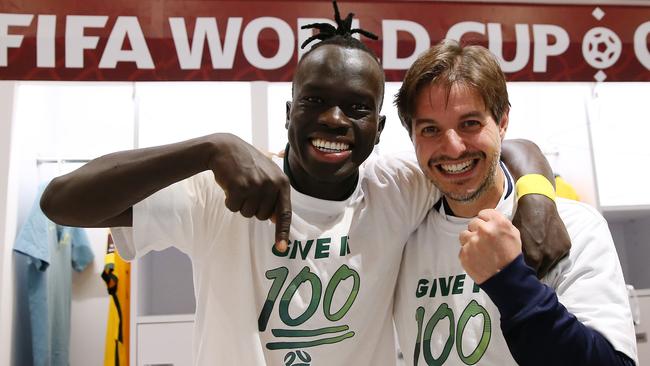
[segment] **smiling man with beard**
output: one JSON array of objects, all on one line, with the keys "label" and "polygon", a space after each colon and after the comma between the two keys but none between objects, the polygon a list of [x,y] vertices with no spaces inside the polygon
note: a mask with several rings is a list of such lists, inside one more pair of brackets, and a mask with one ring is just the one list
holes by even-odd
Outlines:
[{"label": "smiling man with beard", "polygon": [[[379,158],[364,164],[379,139],[385,120],[380,114],[384,91],[384,75],[375,55],[351,35],[351,14],[343,21],[336,12],[339,29],[318,34],[320,41],[299,61],[294,78],[292,102],[287,104],[288,147],[284,159],[270,159],[242,140],[230,134],[215,134],[165,146],[114,153],[96,159],[76,171],[53,180],[42,198],[43,211],[55,221],[75,226],[112,226],[119,253],[128,259],[174,245],[192,258],[197,305],[194,338],[194,356],[196,365],[395,365],[395,352],[392,317],[392,299],[404,243],[423,218],[439,194],[424,177],[413,158]],[[568,247],[560,234],[546,242],[546,260],[553,263]],[[537,231],[536,223],[545,218],[530,195],[529,211],[522,210],[522,222]],[[536,155],[532,164],[535,169],[543,158]],[[548,215],[557,216],[553,204]]]},{"label": "smiling man with beard", "polygon": [[526,180],[515,183],[507,167],[499,162],[502,141],[508,126],[509,103],[505,77],[496,59],[482,46],[462,46],[453,41],[443,41],[421,55],[408,71],[396,99],[400,117],[411,136],[421,168],[443,196],[406,244],[395,294],[395,317],[401,345],[409,365],[466,365],[503,366],[512,365],[595,366],[634,365],[636,350],[634,331],[627,293],[615,248],[605,220],[594,208],[578,202],[557,198],[558,209],[572,240],[571,253],[539,281],[532,269],[524,263],[520,233],[510,221],[519,196],[526,193]]}]

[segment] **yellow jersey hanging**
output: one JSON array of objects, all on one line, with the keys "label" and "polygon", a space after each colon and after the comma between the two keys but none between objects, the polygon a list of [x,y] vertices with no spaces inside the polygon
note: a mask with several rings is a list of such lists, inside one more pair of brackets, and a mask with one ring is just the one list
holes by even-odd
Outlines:
[{"label": "yellow jersey hanging", "polygon": [[105,345],[104,366],[129,366],[129,329],[130,319],[129,315],[130,311],[130,264],[122,259],[117,252],[113,242],[112,236],[109,231],[104,270],[101,275],[107,286],[107,289],[110,296],[108,320]]},{"label": "yellow jersey hanging", "polygon": [[556,192],[557,196],[578,201],[580,200],[579,196],[573,186],[570,184],[559,175],[555,175],[555,180]]}]

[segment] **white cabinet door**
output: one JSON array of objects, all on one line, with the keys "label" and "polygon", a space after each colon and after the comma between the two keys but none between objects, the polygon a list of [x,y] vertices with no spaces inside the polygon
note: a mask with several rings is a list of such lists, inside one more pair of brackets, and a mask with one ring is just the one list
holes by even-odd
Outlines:
[{"label": "white cabinet door", "polygon": [[137,325],[137,366],[192,366],[192,350],[193,322],[171,322],[169,323],[146,323]]},{"label": "white cabinet door", "polygon": [[136,83],[136,93],[138,101],[138,117],[139,125],[138,148],[147,147],[176,142],[218,132],[225,132],[234,134],[248,142],[252,142],[252,122],[250,100],[250,83],[244,82],[157,82],[153,83]]},{"label": "white cabinet door", "polygon": [[591,123],[596,171],[600,201],[600,205],[605,209],[609,206],[631,206],[650,205],[650,191],[647,186],[650,181],[650,171],[646,168],[650,159],[650,149],[648,149],[648,136],[650,136],[650,105],[648,97],[650,93],[650,83],[603,83],[596,88],[598,97],[590,109]]},{"label": "white cabinet door", "polygon": [[595,188],[585,104],[592,94],[591,84],[587,83],[550,83],[518,82],[507,84],[511,105],[508,128],[505,139],[521,138],[531,140],[538,145],[548,160],[555,173],[560,175],[575,188],[582,201],[596,206],[596,193]]}]

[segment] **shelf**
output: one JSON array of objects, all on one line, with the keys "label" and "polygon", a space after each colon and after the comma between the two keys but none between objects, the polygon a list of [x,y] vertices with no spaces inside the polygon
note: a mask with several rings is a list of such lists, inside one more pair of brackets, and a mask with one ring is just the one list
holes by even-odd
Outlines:
[{"label": "shelf", "polygon": [[601,207],[602,213],[607,220],[616,222],[632,220],[639,219],[650,219],[650,205],[635,205],[633,206],[607,206]]},{"label": "shelf", "polygon": [[155,323],[166,323],[189,322],[194,322],[195,318],[195,314],[176,314],[172,315],[163,315],[143,316],[139,316],[136,321],[138,324]]},{"label": "shelf", "polygon": [[642,297],[640,296],[646,297],[650,296],[650,289],[646,288],[642,289],[636,289],[634,290],[636,295],[640,297]]}]

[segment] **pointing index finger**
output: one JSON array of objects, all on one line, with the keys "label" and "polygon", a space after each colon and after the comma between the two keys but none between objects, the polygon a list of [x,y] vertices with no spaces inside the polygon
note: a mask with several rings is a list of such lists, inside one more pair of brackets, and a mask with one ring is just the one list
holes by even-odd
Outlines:
[{"label": "pointing index finger", "polygon": [[274,216],[275,218],[275,248],[278,252],[283,253],[287,250],[291,223],[292,212],[291,207],[290,190],[289,185],[285,185],[279,193],[276,203]]}]

